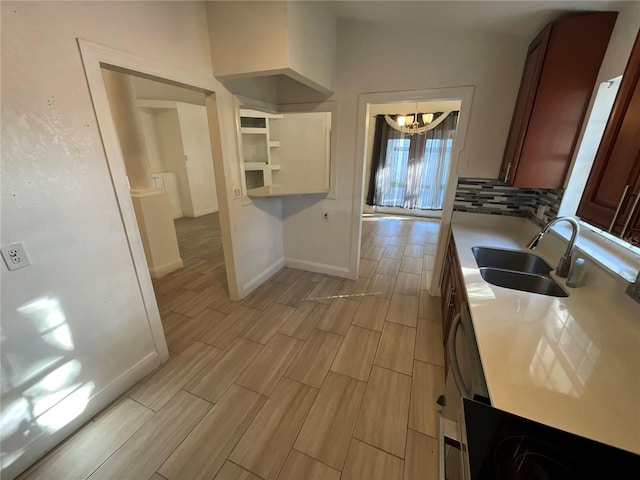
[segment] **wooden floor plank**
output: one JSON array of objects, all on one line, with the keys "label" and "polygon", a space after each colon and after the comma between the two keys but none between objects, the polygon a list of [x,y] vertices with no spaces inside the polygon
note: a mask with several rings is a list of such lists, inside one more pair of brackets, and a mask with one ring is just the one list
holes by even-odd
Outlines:
[{"label": "wooden floor plank", "polygon": [[228,315],[216,322],[215,326],[199,337],[201,341],[219,348],[224,349],[230,345],[232,341],[246,331],[252,324],[255,310],[242,306],[240,306]]},{"label": "wooden floor plank", "polygon": [[413,367],[414,348],[417,329],[386,321],[384,327],[374,362],[374,365],[381,366],[404,374],[411,375]]},{"label": "wooden floor plank", "polygon": [[143,425],[154,415],[153,411],[128,398],[124,397],[119,400],[94,422],[89,422],[76,433],[20,477],[20,480],[84,480],[106,460],[120,447]]},{"label": "wooden floor plank", "polygon": [[262,344],[268,343],[283,325],[295,310],[295,308],[290,306],[277,303],[273,303],[263,311],[256,311],[253,316],[253,323],[242,335],[242,337]]},{"label": "wooden floor plank", "polygon": [[320,388],[343,341],[343,337],[332,333],[320,330],[315,330],[302,347],[299,353],[287,371],[286,376],[316,388]]},{"label": "wooden floor plank", "polygon": [[389,480],[402,479],[404,461],[396,457],[365,443],[361,442],[354,438],[352,441],[342,474],[341,480]]},{"label": "wooden floor plank", "polygon": [[352,324],[358,326],[371,329],[371,330],[382,331],[386,316],[389,308],[390,300],[382,297],[367,295],[362,301],[354,317]]},{"label": "wooden floor plank", "polygon": [[418,296],[420,291],[420,287],[421,275],[416,275],[411,273],[403,272],[399,272],[395,286],[394,292],[410,295]]},{"label": "wooden floor plank", "polygon": [[212,403],[216,403],[223,394],[240,375],[263,348],[260,344],[241,338],[237,338],[227,349],[190,381],[183,387],[188,391]]},{"label": "wooden floor plank", "polygon": [[422,318],[418,319],[415,354],[415,358],[418,360],[440,366],[444,366],[444,350],[442,338],[442,325]]},{"label": "wooden floor plank", "polygon": [[396,281],[396,277],[394,276],[382,275],[377,272],[372,279],[367,290],[367,293],[376,294],[377,296],[386,298],[390,299],[392,295]]},{"label": "wooden floor plank", "polygon": [[184,391],[180,391],[134,434],[91,476],[91,480],[109,480],[125,478],[149,478],[159,468],[202,418],[213,405]]},{"label": "wooden floor plank", "polygon": [[272,340],[266,345],[235,383],[239,384],[264,395],[270,395],[278,382],[298,354],[304,342],[296,339],[279,334],[276,334]]},{"label": "wooden floor plank", "polygon": [[354,437],[404,459],[411,385],[411,377],[379,367],[374,366],[369,381],[354,432]]},{"label": "wooden floor plank", "polygon": [[404,465],[403,480],[413,480],[438,479],[438,439],[424,435],[413,430],[408,429],[406,455]]},{"label": "wooden floor plank", "polygon": [[222,321],[226,317],[223,313],[207,309],[204,309],[196,316],[181,325],[166,336],[167,346],[173,352],[179,354],[183,352],[198,339]]},{"label": "wooden floor plank", "polygon": [[340,480],[340,472],[332,468],[317,461],[312,458],[294,450],[292,450],[277,480]]},{"label": "wooden floor plank", "polygon": [[282,378],[262,409],[238,443],[228,459],[267,480],[275,480],[286,460],[300,428],[306,417],[316,397],[318,390],[296,381],[286,378]]},{"label": "wooden floor plank", "polygon": [[421,433],[434,437],[438,436],[439,409],[436,403],[437,398],[444,390],[444,368],[419,361],[415,361],[411,390],[411,402],[409,416],[409,427]]},{"label": "wooden floor plank", "polygon": [[362,400],[367,384],[346,376],[330,372],[325,381],[296,441],[294,448],[338,470],[342,470]]},{"label": "wooden floor plank", "polygon": [[217,358],[222,350],[200,342],[195,342],[182,353],[172,358],[128,392],[129,397],[155,411],[159,410],[163,406],[182,388],[204,369],[208,365]]},{"label": "wooden floor plank", "polygon": [[280,329],[280,333],[303,340],[307,340],[317,325],[327,308],[327,305],[318,303],[313,301],[306,301],[296,308],[296,309]]},{"label": "wooden floor plank", "polygon": [[214,480],[261,480],[260,478],[248,471],[233,463],[229,461],[226,461],[216,476]]},{"label": "wooden floor plank", "polygon": [[417,324],[419,303],[419,300],[417,296],[403,294],[394,292],[391,299],[386,319],[386,321],[392,322],[416,328]]},{"label": "wooden floor plank", "polygon": [[349,328],[359,306],[359,303],[345,298],[336,298],[331,301],[327,309],[316,326],[316,328],[332,332],[339,335],[344,336]]},{"label": "wooden floor plank", "polygon": [[351,326],[348,331],[332,365],[331,370],[357,379],[363,381],[369,380],[369,375],[381,334],[378,332],[359,327]]},{"label": "wooden floor plank", "polygon": [[239,440],[264,404],[267,398],[237,385],[233,385],[220,399],[218,403],[210,410],[161,467],[158,471],[169,480],[208,480],[214,477],[225,461]]}]

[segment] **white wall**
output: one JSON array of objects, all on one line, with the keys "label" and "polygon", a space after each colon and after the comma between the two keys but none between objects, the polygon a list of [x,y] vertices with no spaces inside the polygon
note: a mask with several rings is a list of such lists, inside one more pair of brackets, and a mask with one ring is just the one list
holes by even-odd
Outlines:
[{"label": "white wall", "polygon": [[200,216],[218,211],[215,180],[208,126],[206,107],[178,102],[177,107],[180,132],[186,160],[186,167],[192,199],[194,216]]},{"label": "white wall", "polygon": [[251,1],[249,2],[208,2],[207,9],[211,35],[211,50],[215,74],[219,76],[240,76],[257,72],[266,72],[288,68],[289,61],[287,17],[287,3],[272,1]]},{"label": "white wall", "polygon": [[151,171],[153,173],[161,173],[165,171],[162,164],[162,160],[158,145],[159,145],[156,134],[155,121],[155,109],[143,108],[139,108],[138,110],[144,136],[144,139],[147,150]]},{"label": "white wall", "polygon": [[[157,364],[157,357],[101,141],[76,38],[83,38],[191,74],[212,78],[208,31],[204,4],[189,2],[5,2],[1,2],[2,34],[2,176],[1,244],[22,241],[33,265],[10,273],[2,265],[2,405],[4,418],[18,420],[3,424],[4,478],[9,479],[86,420]],[[246,294],[267,268],[283,261],[280,203],[243,207],[240,200],[231,200],[231,185],[240,185],[232,95],[221,86],[217,94],[221,138],[232,223],[237,281],[241,294]],[[61,385],[79,385],[71,410],[65,401],[55,403],[50,416],[44,415],[28,429],[18,423],[25,415],[22,387],[26,381],[37,382],[44,373],[37,367],[52,361],[49,371],[65,363]],[[33,395],[44,398],[42,389]]]},{"label": "white wall", "polygon": [[[353,208],[354,182],[362,182],[362,172],[354,171],[355,162],[358,95],[362,93],[411,90],[473,85],[475,89],[468,134],[459,176],[495,177],[498,171],[529,41],[523,38],[475,33],[426,30],[412,30],[389,25],[355,22],[342,22],[338,24],[337,60],[335,94],[331,99],[339,101],[339,112],[333,126],[338,129],[337,196],[336,200],[304,197],[288,198],[283,200],[285,258],[302,262],[327,265],[337,274],[349,275],[349,259],[356,253],[349,250],[351,236],[357,235],[356,225],[359,220]],[[330,222],[322,223],[322,210],[330,211]]]},{"label": "white wall", "polygon": [[296,1],[288,3],[287,10],[288,38],[288,44],[291,68],[296,72],[328,89],[333,89],[335,71],[337,22],[329,12],[326,6],[313,2],[305,2]]},{"label": "white wall", "polygon": [[184,157],[184,147],[180,131],[180,127],[178,113],[176,109],[157,109],[154,115],[154,129],[157,133],[156,137],[158,141],[158,150],[163,167],[163,171],[176,173],[177,182],[181,206],[184,214],[189,217],[195,217],[195,212],[192,199],[190,182]]}]

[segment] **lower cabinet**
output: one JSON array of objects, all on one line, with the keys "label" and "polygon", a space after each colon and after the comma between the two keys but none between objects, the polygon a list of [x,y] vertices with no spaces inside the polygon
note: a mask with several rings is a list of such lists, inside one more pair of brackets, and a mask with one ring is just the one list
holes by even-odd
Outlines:
[{"label": "lower cabinet", "polygon": [[448,372],[449,362],[448,347],[447,347],[450,328],[453,320],[458,313],[460,313],[462,305],[466,300],[466,296],[461,274],[461,270],[456,251],[454,239],[452,234],[450,234],[445,256],[441,296],[442,323],[443,333],[445,372],[445,377]]}]

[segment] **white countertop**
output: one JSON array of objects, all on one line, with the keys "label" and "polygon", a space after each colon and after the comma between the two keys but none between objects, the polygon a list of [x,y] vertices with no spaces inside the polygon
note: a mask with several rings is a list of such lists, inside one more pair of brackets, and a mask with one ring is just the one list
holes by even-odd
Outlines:
[{"label": "white countertop", "polygon": [[[566,299],[518,291],[488,284],[481,276],[470,247],[485,246],[522,250],[538,229],[533,223],[521,218],[468,214],[455,217],[452,226],[480,355],[492,403],[497,408],[592,439],[640,454],[640,306],[620,290],[619,295],[601,291],[598,285],[589,284],[577,289],[567,289],[564,280],[554,277],[570,295]],[[555,267],[559,257],[547,255],[541,245],[537,253]]]}]

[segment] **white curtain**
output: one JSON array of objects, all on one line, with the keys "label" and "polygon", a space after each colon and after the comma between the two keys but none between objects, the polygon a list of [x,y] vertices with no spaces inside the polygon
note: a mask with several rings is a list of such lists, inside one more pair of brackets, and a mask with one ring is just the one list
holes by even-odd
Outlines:
[{"label": "white curtain", "polygon": [[385,124],[376,129],[376,142],[380,142],[373,154],[379,156],[378,163],[374,157],[372,164],[372,175],[370,187],[369,203],[373,205],[414,209],[441,210],[444,199],[446,176],[449,167],[453,142],[458,116],[457,112],[452,112],[436,127],[420,135],[409,136],[388,126],[382,116],[376,120]]}]

